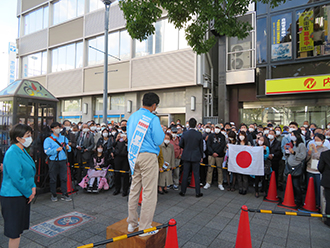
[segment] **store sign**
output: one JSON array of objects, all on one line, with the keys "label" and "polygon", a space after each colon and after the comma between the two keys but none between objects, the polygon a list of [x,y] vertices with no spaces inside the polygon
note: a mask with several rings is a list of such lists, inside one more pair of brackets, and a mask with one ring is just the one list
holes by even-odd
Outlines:
[{"label": "store sign", "polygon": [[299,47],[300,52],[303,52],[310,51],[314,50],[314,42],[312,38],[313,37],[314,25],[314,19],[313,10],[309,10],[311,11],[306,11],[300,14],[299,19],[299,32],[300,32],[299,36],[300,40]]},{"label": "store sign", "polygon": [[278,79],[266,80],[266,95],[286,94],[291,93],[306,93],[315,92],[330,91],[330,74],[326,75],[314,76],[306,77],[288,78],[282,79]]}]

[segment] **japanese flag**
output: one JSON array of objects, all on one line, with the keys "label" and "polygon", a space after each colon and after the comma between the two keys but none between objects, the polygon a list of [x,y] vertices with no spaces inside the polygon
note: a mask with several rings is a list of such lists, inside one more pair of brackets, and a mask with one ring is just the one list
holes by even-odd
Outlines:
[{"label": "japanese flag", "polygon": [[241,174],[249,175],[264,176],[264,149],[262,146],[258,147],[228,144],[229,148],[229,152],[228,171]]}]

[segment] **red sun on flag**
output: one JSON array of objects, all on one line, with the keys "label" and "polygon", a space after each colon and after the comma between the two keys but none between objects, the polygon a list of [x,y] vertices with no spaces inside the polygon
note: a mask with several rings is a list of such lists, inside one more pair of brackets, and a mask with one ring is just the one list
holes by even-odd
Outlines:
[{"label": "red sun on flag", "polygon": [[252,161],[252,157],[250,153],[246,151],[241,151],[241,152],[237,154],[236,159],[236,161],[237,165],[241,167],[242,168],[247,168],[251,165]]}]

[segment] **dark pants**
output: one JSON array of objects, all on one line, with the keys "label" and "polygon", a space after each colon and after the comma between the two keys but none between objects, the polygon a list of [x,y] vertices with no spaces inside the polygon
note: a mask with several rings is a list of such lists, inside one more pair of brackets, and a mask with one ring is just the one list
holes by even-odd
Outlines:
[{"label": "dark pants", "polygon": [[264,176],[255,176],[255,192],[258,193],[259,193],[259,187],[258,185],[260,181],[262,182],[262,186],[260,190],[262,192],[267,192],[267,181],[266,181]]},{"label": "dark pants", "polygon": [[[200,180],[203,185],[207,184],[206,183],[206,179],[207,171],[208,167],[206,166],[200,166]],[[203,160],[204,165],[205,164],[208,164],[208,156],[206,156]]]},{"label": "dark pants", "polygon": [[298,205],[302,205],[303,201],[302,195],[301,184],[301,176],[292,176],[292,182],[294,191],[294,195],[296,202]]},{"label": "dark pants", "polygon": [[57,176],[59,175],[61,183],[61,190],[63,195],[67,194],[67,169],[66,160],[58,161],[51,161],[50,159],[49,164],[49,168],[50,186],[50,190],[53,196],[56,196],[56,188]]},{"label": "dark pants", "polygon": [[91,153],[87,151],[88,152],[83,152],[83,153],[79,150],[77,150],[77,160],[79,168],[76,170],[75,177],[78,183],[81,182],[82,178],[87,174],[87,169],[84,168],[87,167],[91,167]]},{"label": "dark pants", "polygon": [[[330,188],[324,188],[324,193],[326,202],[326,206],[325,213],[328,215],[330,215]],[[325,222],[326,225],[330,226],[330,218],[327,218]]]},{"label": "dark pants", "polygon": [[239,190],[247,191],[248,187],[248,176],[246,175],[241,174],[237,173],[237,178]]},{"label": "dark pants", "polygon": [[192,170],[194,174],[195,182],[195,189],[196,195],[199,194],[200,194],[200,180],[199,176],[200,162],[183,161],[183,175],[181,187],[181,192],[185,194],[186,192],[187,187],[188,183],[188,177],[192,166]]},{"label": "dark pants", "polygon": [[[121,187],[121,178],[123,175],[123,191],[124,193],[128,193],[129,185],[129,173],[124,173],[116,172],[114,173],[115,185],[115,191],[120,191]],[[115,170],[119,170],[128,171],[129,169],[128,157],[126,156],[116,156],[114,160],[114,168]]]},{"label": "dark pants", "polygon": [[284,168],[285,170],[285,160],[281,159],[279,162],[278,177],[278,183],[277,187],[281,186],[284,187],[285,185]]},{"label": "dark pants", "polygon": [[279,186],[278,181],[279,183],[279,169],[280,163],[279,165],[279,160],[271,160],[272,168],[273,171],[275,171],[275,175],[277,188]]}]

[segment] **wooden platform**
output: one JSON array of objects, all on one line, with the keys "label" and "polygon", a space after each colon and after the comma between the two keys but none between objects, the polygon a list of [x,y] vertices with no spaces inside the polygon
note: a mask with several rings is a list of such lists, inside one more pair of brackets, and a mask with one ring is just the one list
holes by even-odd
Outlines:
[{"label": "wooden platform", "polygon": [[[106,248],[140,248],[144,247],[149,248],[161,248],[165,246],[166,234],[166,228],[162,228],[164,229],[160,229],[158,233],[153,235],[149,235],[144,237],[137,236],[118,241],[111,243],[107,244]],[[119,236],[126,234],[128,234],[127,227],[128,229],[128,224],[126,218],[112,225],[107,227],[107,239],[113,238]],[[160,223],[152,222],[152,227],[161,225]],[[138,231],[138,227],[137,229],[134,231]]]}]

